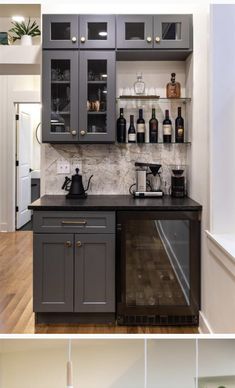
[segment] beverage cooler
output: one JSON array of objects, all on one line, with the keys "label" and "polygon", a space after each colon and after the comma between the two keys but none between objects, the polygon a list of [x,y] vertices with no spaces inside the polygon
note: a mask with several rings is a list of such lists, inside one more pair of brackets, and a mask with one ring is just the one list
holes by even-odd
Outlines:
[{"label": "beverage cooler", "polygon": [[119,211],[117,217],[117,322],[121,325],[198,325],[200,302],[200,220],[196,211],[167,211]]}]

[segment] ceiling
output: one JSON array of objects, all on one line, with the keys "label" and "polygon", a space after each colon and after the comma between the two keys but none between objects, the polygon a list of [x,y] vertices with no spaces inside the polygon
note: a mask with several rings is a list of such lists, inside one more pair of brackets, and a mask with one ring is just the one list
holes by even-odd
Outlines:
[{"label": "ceiling", "polygon": [[[59,338],[46,339],[39,337],[32,339],[25,338],[19,339],[0,339],[0,353],[5,353],[27,351],[45,349],[53,349],[66,348],[68,343],[68,339],[57,339]],[[90,339],[72,339],[72,347],[81,348],[87,348],[92,347],[92,348],[100,346],[104,347],[104,345],[107,347],[115,347],[117,344],[117,339],[103,339],[105,338],[97,339],[92,338]],[[130,341],[130,347],[133,343],[134,340],[140,343],[141,339],[122,339],[118,338],[118,346],[124,345],[126,346],[128,341]]]}]

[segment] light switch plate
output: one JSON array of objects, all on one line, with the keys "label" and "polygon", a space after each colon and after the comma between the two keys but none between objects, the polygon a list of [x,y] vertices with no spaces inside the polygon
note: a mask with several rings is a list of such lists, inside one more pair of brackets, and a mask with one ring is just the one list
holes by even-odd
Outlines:
[{"label": "light switch plate", "polygon": [[58,160],[57,163],[57,174],[69,174],[70,172],[70,163],[68,161],[64,160]]}]

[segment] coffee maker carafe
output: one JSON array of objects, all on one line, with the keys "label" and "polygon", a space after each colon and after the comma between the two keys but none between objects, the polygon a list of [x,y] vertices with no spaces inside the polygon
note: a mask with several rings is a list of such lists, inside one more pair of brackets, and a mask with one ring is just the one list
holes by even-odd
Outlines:
[{"label": "coffee maker carafe", "polygon": [[66,195],[66,198],[71,199],[87,198],[87,192],[89,188],[91,177],[92,179],[93,175],[90,176],[88,182],[87,187],[85,190],[84,188],[82,180],[82,175],[79,174],[79,168],[75,168],[76,174],[72,175],[72,179],[66,176],[65,181],[62,187],[65,190],[70,192]]}]

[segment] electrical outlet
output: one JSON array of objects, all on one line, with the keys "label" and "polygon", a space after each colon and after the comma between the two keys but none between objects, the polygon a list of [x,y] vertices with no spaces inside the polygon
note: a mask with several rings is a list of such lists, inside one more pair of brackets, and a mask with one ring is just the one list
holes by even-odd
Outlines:
[{"label": "electrical outlet", "polygon": [[70,163],[68,161],[64,160],[58,160],[57,163],[57,174],[69,174],[70,172]]}]

